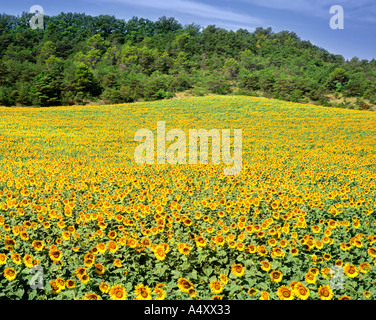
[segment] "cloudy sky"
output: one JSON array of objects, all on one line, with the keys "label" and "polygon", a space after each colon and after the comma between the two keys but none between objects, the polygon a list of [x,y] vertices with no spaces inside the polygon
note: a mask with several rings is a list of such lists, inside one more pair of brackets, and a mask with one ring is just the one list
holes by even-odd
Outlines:
[{"label": "cloudy sky", "polygon": [[[28,12],[33,5],[41,5],[46,15],[54,15],[64,12],[77,12],[92,15],[108,14],[123,19],[128,20],[135,16],[146,18],[155,21],[161,16],[174,17],[184,25],[194,22],[204,27],[210,25],[235,30],[242,28],[251,31],[260,26],[265,28],[270,27],[276,32],[283,30],[293,31],[304,40],[308,40],[332,53],[343,55],[347,60],[355,56],[361,59],[376,59],[376,0],[233,0],[63,0],[22,0],[20,1],[7,1],[0,6],[0,12],[18,15],[24,12]],[[331,30],[329,22],[333,15],[329,12],[332,5],[341,5],[344,10],[344,29]]]}]

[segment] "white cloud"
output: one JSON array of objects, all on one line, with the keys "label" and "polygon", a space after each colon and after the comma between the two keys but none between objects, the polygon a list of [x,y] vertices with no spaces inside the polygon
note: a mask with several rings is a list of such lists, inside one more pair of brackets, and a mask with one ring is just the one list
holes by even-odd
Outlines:
[{"label": "white cloud", "polygon": [[265,23],[262,19],[245,14],[233,12],[218,6],[209,5],[193,1],[185,0],[136,0],[138,1],[130,0],[95,0],[99,2],[111,3],[128,5],[134,7],[140,7],[152,9],[158,9],[164,12],[168,12],[207,19],[215,19],[215,21],[223,21],[232,22],[243,25],[259,26]]},{"label": "white cloud", "polygon": [[334,5],[341,5],[344,9],[346,19],[347,18],[353,20],[372,22],[376,22],[376,2],[373,0],[364,0],[360,1],[354,0],[318,0],[314,1],[310,0],[261,0],[239,0],[245,3],[250,3],[248,4],[274,9],[290,11],[316,17],[327,19],[330,7]]}]

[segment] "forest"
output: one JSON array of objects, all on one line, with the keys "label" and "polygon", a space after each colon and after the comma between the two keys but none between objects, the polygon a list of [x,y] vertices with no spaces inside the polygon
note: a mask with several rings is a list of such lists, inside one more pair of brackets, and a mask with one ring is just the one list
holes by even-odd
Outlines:
[{"label": "forest", "polygon": [[252,32],[244,29],[228,30],[211,25],[204,28],[194,23],[184,26],[172,17],[161,17],[156,21],[135,17],[127,21],[106,15],[94,16],[78,13],[62,13],[56,16],[45,16],[43,30],[34,30],[28,25],[32,14],[27,13],[17,16],[2,13],[0,17],[0,106],[35,106],[42,107],[66,105],[82,105],[96,103],[114,104],[141,101],[149,101],[172,98],[180,94],[196,96],[203,96],[208,94],[260,96],[288,101],[354,109],[370,109],[376,105],[376,60],[361,60],[356,57],[348,60],[302,39],[293,31],[274,32],[271,28],[258,27]]}]

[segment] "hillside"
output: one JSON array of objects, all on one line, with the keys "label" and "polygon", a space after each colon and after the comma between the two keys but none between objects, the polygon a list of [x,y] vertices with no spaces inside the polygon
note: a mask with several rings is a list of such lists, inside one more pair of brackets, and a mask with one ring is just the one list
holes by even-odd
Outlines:
[{"label": "hillside", "polygon": [[273,32],[271,28],[258,28],[253,32],[242,29],[230,31],[211,25],[203,29],[194,23],[183,27],[176,19],[163,17],[156,21],[135,17],[128,21],[105,15],[94,17],[83,14],[67,13],[45,18],[45,30],[32,30],[27,23],[32,15],[25,13],[20,17],[0,14],[0,106],[50,106],[95,103],[119,103],[169,98],[182,92],[197,96],[211,94],[236,94],[274,98],[289,101],[359,109],[370,109],[376,105],[376,61],[359,60],[355,57],[349,61],[301,39],[292,31]]}]

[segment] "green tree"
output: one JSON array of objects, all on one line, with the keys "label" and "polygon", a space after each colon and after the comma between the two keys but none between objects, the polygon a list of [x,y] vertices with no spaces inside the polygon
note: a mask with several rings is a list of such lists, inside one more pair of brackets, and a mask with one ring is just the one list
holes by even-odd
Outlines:
[{"label": "green tree", "polygon": [[349,76],[344,68],[335,68],[335,70],[329,74],[329,84],[328,84],[330,89],[334,89],[336,87],[337,83],[341,83],[342,86],[347,84],[347,83],[349,80]]},{"label": "green tree", "polygon": [[58,80],[54,76],[48,72],[44,72],[36,77],[31,88],[32,100],[34,105],[45,107],[52,106],[56,106],[60,104],[61,94],[60,84]]},{"label": "green tree", "polygon": [[76,68],[75,72],[75,76],[73,86],[73,90],[75,98],[78,103],[83,103],[85,99],[92,97],[98,96],[101,92],[100,88],[92,70],[87,66],[83,63],[79,63]]}]

